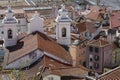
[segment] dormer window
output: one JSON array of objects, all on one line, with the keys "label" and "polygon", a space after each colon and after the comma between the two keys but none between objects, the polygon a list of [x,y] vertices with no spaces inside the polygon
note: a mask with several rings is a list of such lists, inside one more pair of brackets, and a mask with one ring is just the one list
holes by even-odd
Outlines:
[{"label": "dormer window", "polygon": [[62,28],[62,37],[66,37],[66,28]]},{"label": "dormer window", "polygon": [[12,30],[10,28],[8,31],[8,39],[12,39],[13,35],[12,37]]}]

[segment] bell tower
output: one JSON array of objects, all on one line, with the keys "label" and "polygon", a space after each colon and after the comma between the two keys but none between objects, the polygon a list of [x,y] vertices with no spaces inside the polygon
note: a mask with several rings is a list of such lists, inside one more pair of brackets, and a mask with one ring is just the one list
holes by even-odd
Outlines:
[{"label": "bell tower", "polygon": [[64,4],[60,5],[63,7],[58,11],[58,15],[55,21],[56,21],[56,38],[58,43],[62,45],[69,46],[71,44],[71,40],[70,31],[71,19],[69,18],[67,9],[65,9],[65,5]]},{"label": "bell tower", "polygon": [[7,47],[11,46],[16,45],[17,41],[17,30],[18,32],[17,25],[17,19],[15,18],[13,10],[12,11],[11,6],[8,6],[8,9],[6,10],[4,19],[2,20],[4,32],[4,37],[3,37],[5,44],[4,42],[5,47]]}]

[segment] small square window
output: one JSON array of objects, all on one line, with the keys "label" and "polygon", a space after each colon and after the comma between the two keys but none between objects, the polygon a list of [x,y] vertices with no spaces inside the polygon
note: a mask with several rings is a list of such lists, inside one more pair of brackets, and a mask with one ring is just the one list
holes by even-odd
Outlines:
[{"label": "small square window", "polygon": [[95,52],[98,53],[99,52],[99,48],[95,47]]},{"label": "small square window", "polygon": [[90,57],[90,61],[93,61],[92,57],[91,59]]},{"label": "small square window", "polygon": [[4,31],[2,31],[1,34],[4,34]]},{"label": "small square window", "polygon": [[90,53],[91,52],[93,52],[93,47],[91,45],[89,48]]},{"label": "small square window", "polygon": [[1,15],[2,18],[5,16]]},{"label": "small square window", "polygon": [[98,63],[94,63],[94,68],[97,69],[99,68],[99,64]]},{"label": "small square window", "polygon": [[98,61],[99,60],[99,56],[95,55],[94,58],[95,61]]},{"label": "small square window", "polygon": [[93,67],[91,66],[88,68],[93,69]]}]

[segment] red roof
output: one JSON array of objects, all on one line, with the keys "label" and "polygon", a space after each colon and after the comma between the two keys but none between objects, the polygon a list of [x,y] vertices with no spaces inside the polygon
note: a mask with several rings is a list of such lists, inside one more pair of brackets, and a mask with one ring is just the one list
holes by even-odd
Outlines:
[{"label": "red roof", "polygon": [[114,69],[105,73],[100,76],[97,80],[120,80],[120,67],[118,67]]},{"label": "red roof", "polygon": [[28,35],[23,38],[24,39],[19,40],[16,46],[8,48],[10,52],[9,55],[8,61],[7,65],[8,64],[24,56],[37,49],[39,49],[43,51],[48,52],[48,53],[58,57],[66,61],[71,62],[71,57],[69,53],[54,40],[50,37],[49,37],[46,35],[39,32],[35,32],[33,33]]},{"label": "red roof", "polygon": [[110,24],[111,22],[110,26],[111,28],[115,28],[120,27],[120,11],[115,11],[117,12],[113,12],[110,17]]},{"label": "red roof", "polygon": [[97,20],[99,16],[100,12],[99,9],[100,11],[100,7],[98,6],[91,6],[90,8],[90,12],[87,16],[86,14],[86,18],[93,20]]},{"label": "red roof", "polygon": [[87,44],[92,45],[102,47],[107,45],[110,44],[108,41],[100,39],[96,40],[93,40],[89,43]]}]

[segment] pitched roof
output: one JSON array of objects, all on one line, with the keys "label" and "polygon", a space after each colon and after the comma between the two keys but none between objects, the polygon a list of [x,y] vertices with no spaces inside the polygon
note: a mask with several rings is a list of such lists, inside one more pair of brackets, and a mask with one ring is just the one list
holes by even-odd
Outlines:
[{"label": "pitched roof", "polygon": [[[50,69],[54,69],[54,68],[65,68],[65,67],[68,67],[72,65],[67,65],[67,64],[60,63],[59,61],[57,61],[45,55],[45,56],[43,56],[41,60],[39,60],[35,63],[35,65],[33,65],[31,67],[30,66],[28,70],[24,70],[24,72],[26,76],[26,78],[29,78],[32,77],[38,73],[39,73],[39,72],[42,73],[42,75],[55,74],[59,75],[59,73],[55,71],[50,71]],[[47,69],[49,69],[48,71]],[[42,72],[42,71],[44,71]],[[43,73],[44,72],[44,73]]]},{"label": "pitched roof", "polygon": [[92,20],[97,20],[99,16],[100,12],[99,9],[100,11],[100,7],[98,6],[91,6],[90,9],[90,13],[86,15],[86,18],[88,18]]},{"label": "pitched roof", "polygon": [[84,22],[82,23],[80,23],[76,24],[76,26],[78,29],[78,33],[80,33],[86,31],[86,23]]},{"label": "pitched roof", "polygon": [[96,39],[98,40],[92,40],[92,41],[88,43],[88,45],[92,45],[96,46],[103,47],[111,43],[108,42],[108,41],[100,39]]},{"label": "pitched roof", "polygon": [[120,27],[120,11],[115,11],[117,12],[113,12],[110,17],[110,23],[111,21],[110,26],[111,28],[115,28]]},{"label": "pitched roof", "polygon": [[38,75],[43,77],[51,74],[52,74],[60,76],[77,76],[82,77],[80,76],[84,77],[83,76],[88,74],[88,69],[82,66],[78,67],[73,67],[70,65],[68,65],[61,63],[60,62],[53,59],[47,56],[44,56],[41,60],[37,61],[39,62],[37,63],[33,66],[28,69],[29,70],[24,70],[24,72],[26,76],[28,79],[33,76],[37,74],[40,74]]},{"label": "pitched roof", "polygon": [[83,32],[88,31],[93,33],[97,31],[96,30],[99,28],[93,27],[96,25],[92,22],[84,22],[76,24],[76,26],[78,29],[78,33],[79,33]]},{"label": "pitched roof", "polygon": [[10,52],[9,54],[8,63],[10,63],[24,56],[37,49],[39,49],[45,52],[49,52],[48,53],[58,57],[66,61],[71,62],[71,57],[69,53],[55,41],[50,37],[49,37],[46,35],[39,32],[36,32],[32,33],[26,36],[20,40],[18,41],[16,46],[10,47],[8,48]]},{"label": "pitched roof", "polygon": [[120,78],[120,66],[116,68],[105,73],[99,76],[97,80],[119,80]]},{"label": "pitched roof", "polygon": [[62,77],[65,76],[70,77],[70,76],[82,78],[85,78],[86,75],[88,75],[88,71],[90,71],[88,69],[82,66],[78,67],[69,67],[59,68],[49,69],[49,72],[48,70],[44,72],[43,72],[42,76],[46,76],[51,74],[58,75]]},{"label": "pitched roof", "polygon": [[92,33],[97,32],[95,31],[99,28],[93,27],[96,25],[92,22],[86,22],[86,30]]}]

